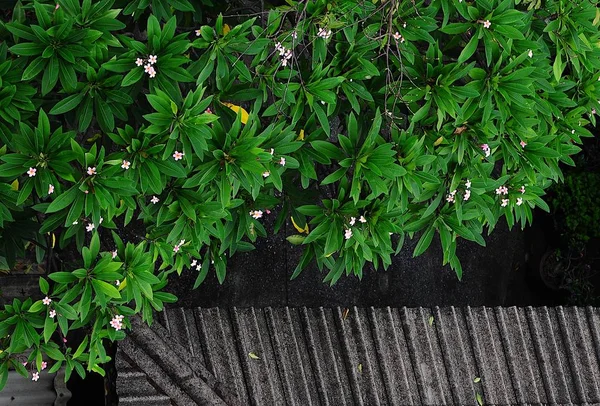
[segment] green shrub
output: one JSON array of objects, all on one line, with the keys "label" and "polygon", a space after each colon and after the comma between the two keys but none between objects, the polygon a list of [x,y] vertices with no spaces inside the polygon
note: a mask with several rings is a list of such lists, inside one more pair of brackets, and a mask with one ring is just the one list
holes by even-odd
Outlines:
[{"label": "green shrub", "polygon": [[[198,272],[197,287],[212,270],[222,283],[226,275],[226,257],[252,249],[254,241],[268,234],[261,221],[272,214],[276,233],[289,218],[298,232],[287,238],[304,250],[293,277],[313,263],[326,272],[325,281],[334,284],[343,274],[361,276],[366,262],[385,269],[401,249],[406,236],[419,238],[413,255],[425,253],[437,233],[443,249],[443,259],[461,279],[462,269],[456,254],[456,239],[463,238],[485,246],[483,232],[491,232],[502,216],[510,225],[531,223],[533,207],[549,210],[542,197],[546,188],[563,178],[558,163],[572,164],[582,137],[592,136],[586,125],[595,123],[600,96],[600,11],[588,1],[439,0],[410,2],[369,0],[325,1],[292,1],[256,15],[255,5],[235,5],[239,15],[222,16],[228,7],[184,0],[121,1],[61,0],[55,2],[19,1],[0,25],[0,253],[11,266],[35,247],[37,260],[50,263],[48,279],[40,279],[40,288],[50,301],[17,300],[0,314],[0,388],[5,383],[9,366],[28,376],[17,355],[31,347],[28,359],[38,371],[45,356],[55,360],[53,371],[66,364],[67,379],[73,370],[103,372],[101,364],[108,360],[103,342],[123,338],[128,316],[140,312],[146,321],[175,296],[162,292],[169,274],[191,267]],[[75,353],[59,339],[79,327],[88,334]]]}]

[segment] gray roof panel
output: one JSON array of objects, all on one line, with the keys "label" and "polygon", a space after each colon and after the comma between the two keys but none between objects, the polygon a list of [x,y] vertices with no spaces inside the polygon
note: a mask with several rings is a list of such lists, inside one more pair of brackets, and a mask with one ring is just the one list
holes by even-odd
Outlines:
[{"label": "gray roof panel", "polygon": [[149,328],[138,320],[132,320],[133,331],[120,345],[117,360],[119,393],[126,404],[141,406],[143,397],[161,405],[166,395],[175,405],[285,405],[304,406],[399,405],[476,405],[480,395],[485,405],[600,404],[600,311],[595,308],[471,308],[354,308],[350,309],[294,308],[170,309],[157,318],[164,324]]}]

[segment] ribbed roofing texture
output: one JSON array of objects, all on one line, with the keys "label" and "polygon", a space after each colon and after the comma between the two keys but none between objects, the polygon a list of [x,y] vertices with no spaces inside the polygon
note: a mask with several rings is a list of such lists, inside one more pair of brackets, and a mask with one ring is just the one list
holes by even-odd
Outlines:
[{"label": "ribbed roofing texture", "polygon": [[[160,357],[185,363],[194,371],[188,376],[172,377],[171,382],[179,386],[184,397],[171,397],[173,404],[310,405],[477,405],[477,396],[487,405],[544,404],[600,404],[600,308],[457,308],[449,307],[432,309],[418,308],[352,308],[346,313],[344,309],[304,308],[170,309],[159,316],[162,326],[153,326],[153,334],[165,342],[166,353],[146,349],[144,327],[140,322],[120,349],[129,354],[152,352],[155,367],[168,372],[169,368]],[[190,396],[189,376],[196,376],[207,385],[203,398]],[[155,373],[151,362],[143,364],[142,369],[148,376]],[[119,377],[121,395],[126,392],[125,381]],[[157,346],[156,342],[149,340],[148,345]]]}]

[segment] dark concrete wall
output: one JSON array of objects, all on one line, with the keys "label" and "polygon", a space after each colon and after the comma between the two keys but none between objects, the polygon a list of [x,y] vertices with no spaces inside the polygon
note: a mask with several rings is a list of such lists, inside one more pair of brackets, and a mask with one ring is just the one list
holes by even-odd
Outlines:
[{"label": "dark concrete wall", "polygon": [[418,239],[406,241],[404,248],[387,271],[365,269],[362,282],[355,277],[343,277],[332,287],[321,282],[326,273],[322,273],[314,266],[304,270],[302,274],[293,281],[289,280],[302,249],[291,245],[284,237],[295,232],[289,223],[285,232],[257,241],[255,252],[237,254],[229,260],[225,282],[219,285],[213,270],[199,289],[191,290],[198,272],[194,270],[185,270],[181,276],[173,275],[168,288],[181,299],[176,306],[191,307],[235,306],[245,307],[286,306],[412,306],[491,306],[508,304],[509,284],[515,279],[522,283],[524,279],[514,273],[523,271],[523,267],[516,266],[524,261],[525,247],[523,233],[518,230],[509,231],[505,224],[500,224],[487,239],[487,247],[482,247],[470,241],[460,240],[457,252],[463,263],[463,278],[460,282],[449,266],[441,267],[442,255],[439,241],[436,237],[427,253],[417,258],[411,256]]}]

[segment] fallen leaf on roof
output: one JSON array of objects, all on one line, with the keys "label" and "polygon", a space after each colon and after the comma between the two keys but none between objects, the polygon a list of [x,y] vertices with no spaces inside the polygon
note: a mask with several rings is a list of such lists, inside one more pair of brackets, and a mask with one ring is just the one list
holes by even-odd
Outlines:
[{"label": "fallen leaf on roof", "polygon": [[254,360],[258,360],[261,358],[253,352],[251,352],[248,354],[249,358],[250,358]]}]

